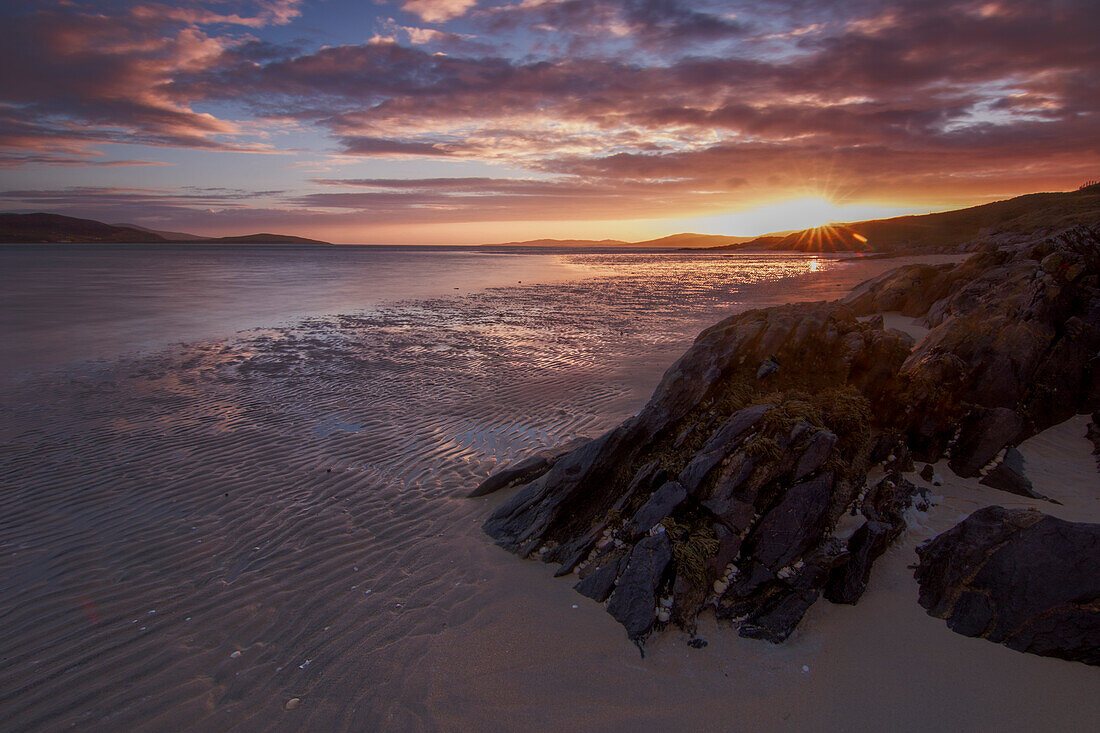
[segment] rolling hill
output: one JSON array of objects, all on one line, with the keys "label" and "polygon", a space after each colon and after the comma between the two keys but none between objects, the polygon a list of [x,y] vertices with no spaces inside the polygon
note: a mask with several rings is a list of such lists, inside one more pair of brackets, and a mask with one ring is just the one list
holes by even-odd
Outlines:
[{"label": "rolling hill", "polygon": [[1075,224],[1100,224],[1100,184],[1092,184],[1071,192],[1029,194],[1010,199],[958,210],[922,215],[830,225],[794,232],[784,236],[764,236],[743,243],[726,245],[712,249],[841,252],[955,251],[970,240],[1010,232],[1022,234],[1057,231]]},{"label": "rolling hill", "polygon": [[159,232],[129,225],[112,225],[97,221],[44,213],[26,214],[0,214],[0,243],[139,243],[232,244],[330,244],[322,241],[293,236],[266,233],[216,238],[208,238],[173,232]]}]

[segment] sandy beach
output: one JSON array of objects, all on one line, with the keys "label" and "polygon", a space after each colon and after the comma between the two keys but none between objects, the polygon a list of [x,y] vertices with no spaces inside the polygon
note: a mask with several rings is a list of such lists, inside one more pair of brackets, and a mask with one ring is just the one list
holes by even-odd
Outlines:
[{"label": "sandy beach", "polygon": [[[509,493],[473,500],[463,497],[489,473],[537,448],[604,431],[639,409],[666,369],[705,325],[738,310],[793,301],[833,299],[869,278],[914,259],[844,262],[795,258],[753,280],[730,258],[713,255],[709,269],[655,254],[633,261],[591,258],[571,264],[580,276],[386,304],[360,313],[312,317],[290,325],[42,374],[6,391],[0,411],[0,728],[29,729],[419,730],[680,729],[767,730],[1100,729],[1100,668],[1023,654],[954,633],[918,606],[914,547],[982,506],[1029,507],[1074,521],[1100,522],[1100,479],[1081,415],[1021,445],[1036,490],[1062,503],[1028,501],[954,476],[943,461],[932,511],[915,517],[903,538],[876,564],[866,596],[854,607],[817,602],[792,638],[780,646],[739,638],[708,616],[701,623],[702,650],[687,647],[687,635],[673,630],[650,638],[644,660],[616,622],[546,565],[519,559],[494,546],[479,526]],[[886,324],[922,336],[920,325],[890,313]]]}]

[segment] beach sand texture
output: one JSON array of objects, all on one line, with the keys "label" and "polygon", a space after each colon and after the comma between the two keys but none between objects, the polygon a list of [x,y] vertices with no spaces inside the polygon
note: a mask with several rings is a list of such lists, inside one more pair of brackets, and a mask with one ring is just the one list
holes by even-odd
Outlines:
[{"label": "beach sand texture", "polygon": [[1067,519],[1100,522],[1100,484],[1081,417],[1036,436],[1021,447],[1035,488],[1064,503],[1034,502],[953,477],[944,462],[936,507],[876,564],[868,593],[855,608],[816,603],[793,638],[781,647],[744,639],[706,618],[699,632],[709,646],[692,650],[678,630],[651,638],[644,661],[613,619],[542,564],[520,560],[490,544],[479,524],[504,497],[463,498],[486,474],[530,450],[606,430],[642,406],[665,369],[702,327],[733,310],[794,300],[824,300],[907,260],[797,266],[733,288],[718,256],[712,272],[663,263],[655,256],[634,268],[589,261],[590,278],[568,283],[520,285],[456,297],[395,304],[357,315],[332,316],[37,378],[5,393],[0,417],[0,728],[57,730],[75,724],[93,729],[358,730],[668,729],[937,730],[968,728],[1094,730],[1100,727],[1100,669],[1027,655],[953,633],[917,606],[913,547],[984,505],[1030,506]]}]

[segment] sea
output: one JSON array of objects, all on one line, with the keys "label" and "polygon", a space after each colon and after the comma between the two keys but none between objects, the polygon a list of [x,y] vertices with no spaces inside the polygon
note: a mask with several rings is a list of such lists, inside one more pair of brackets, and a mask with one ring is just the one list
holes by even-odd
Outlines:
[{"label": "sea", "polygon": [[641,316],[647,330],[655,319],[698,320],[746,302],[754,288],[831,266],[830,257],[781,254],[745,256],[696,251],[608,249],[583,251],[563,249],[377,246],[80,245],[0,245],[0,374],[6,377],[75,363],[149,352],[171,344],[230,337],[243,330],[289,324],[301,318],[354,313],[446,297],[452,308],[487,288],[499,299],[506,288],[520,300],[547,286],[573,281],[587,285],[564,290],[555,300],[584,300],[584,287],[616,283],[602,304],[610,322],[624,315]]},{"label": "sea", "polygon": [[520,560],[493,546],[478,528],[500,497],[470,500],[464,496],[491,472],[531,451],[607,430],[642,407],[663,373],[702,328],[734,313],[787,300],[828,300],[893,263],[857,263],[833,256],[688,251],[346,246],[0,245],[0,718],[7,729],[303,729],[509,729],[516,725],[583,722],[574,706],[527,697],[525,677],[552,674],[561,690],[593,685],[590,671],[615,658],[617,680],[647,699],[670,687],[656,679],[636,679],[637,653],[610,618],[537,563]]}]

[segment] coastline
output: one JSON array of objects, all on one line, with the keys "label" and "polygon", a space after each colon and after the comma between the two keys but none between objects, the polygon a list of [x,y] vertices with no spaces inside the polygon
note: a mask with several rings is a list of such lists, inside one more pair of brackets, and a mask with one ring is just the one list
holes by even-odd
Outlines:
[{"label": "coastline", "polygon": [[[805,628],[780,648],[739,638],[726,629],[706,630],[709,647],[691,650],[677,631],[655,639],[643,663],[618,624],[540,564],[524,562],[494,547],[478,526],[504,496],[469,502],[462,495],[490,471],[531,449],[579,434],[597,434],[638,409],[697,330],[698,312],[655,334],[620,334],[638,314],[670,307],[687,293],[708,309],[742,307],[693,290],[653,293],[608,325],[587,321],[583,335],[537,331],[562,311],[525,320],[514,310],[515,288],[430,302],[425,316],[396,307],[378,317],[339,316],[251,335],[238,345],[214,343],[131,362],[111,375],[69,388],[33,425],[6,428],[9,502],[36,486],[43,505],[11,512],[11,526],[30,528],[3,546],[5,586],[25,592],[22,606],[4,606],[11,660],[2,677],[0,708],[14,724],[55,725],[83,720],[105,728],[150,719],[167,728],[229,720],[245,728],[324,726],[451,729],[483,722],[488,730],[568,725],[622,729],[638,724],[741,723],[767,729],[912,724],[913,729],[993,721],[1010,728],[1059,720],[1069,728],[1098,722],[1086,704],[1095,688],[1096,671],[1056,660],[1034,658],[952,633],[917,607],[909,564],[916,528],[880,562],[865,601],[853,608],[815,606]],[[792,291],[764,285],[750,305],[832,298],[897,263],[839,267],[799,280]],[[473,331],[441,341],[426,328],[441,318]],[[526,302],[547,304],[555,286],[530,286]],[[89,406],[89,395],[111,395],[118,413]],[[417,378],[395,353],[436,370]],[[501,364],[506,354],[523,354],[522,372]],[[930,521],[956,521],[955,510],[935,508]],[[475,383],[459,377],[470,365],[484,371]],[[385,406],[395,393],[410,396],[400,410]],[[629,277],[608,299],[637,288]],[[877,698],[867,680],[890,681]],[[599,294],[591,283],[573,305]],[[1056,462],[1043,481],[1061,482]],[[594,358],[614,346],[614,363]],[[893,623],[891,608],[913,628]],[[383,377],[364,385],[369,369]],[[1051,449],[1041,442],[1029,458]],[[283,710],[293,696],[302,707]]]},{"label": "coastline", "polygon": [[[946,485],[936,488],[936,504],[919,525],[909,528],[875,565],[866,595],[855,607],[815,603],[797,631],[781,646],[744,638],[709,614],[701,617],[698,635],[709,643],[698,651],[687,646],[688,634],[672,629],[649,639],[643,661],[621,627],[597,605],[578,595],[567,578],[552,578],[553,567],[514,558],[515,583],[526,583],[524,591],[502,602],[497,619],[440,643],[433,711],[450,728],[496,710],[486,729],[505,731],[515,719],[546,730],[570,726],[624,730],[647,724],[660,728],[729,726],[762,731],[884,729],[915,732],[993,726],[1012,731],[1048,729],[1091,730],[1100,722],[1100,713],[1093,704],[1100,670],[1076,663],[1019,653],[987,641],[960,636],[920,608],[912,569],[917,544],[947,529],[980,506],[1030,507],[1078,521],[1100,521],[1096,487],[1082,480],[1082,469],[1096,470],[1084,432],[1088,417],[1082,415],[1030,439],[1021,446],[1037,489],[1049,491],[1066,506],[1024,500],[954,476],[942,465]],[[540,642],[530,642],[512,635],[502,639],[498,630],[532,622],[544,630]],[[517,660],[502,670],[496,668],[500,658]]]}]

